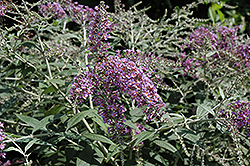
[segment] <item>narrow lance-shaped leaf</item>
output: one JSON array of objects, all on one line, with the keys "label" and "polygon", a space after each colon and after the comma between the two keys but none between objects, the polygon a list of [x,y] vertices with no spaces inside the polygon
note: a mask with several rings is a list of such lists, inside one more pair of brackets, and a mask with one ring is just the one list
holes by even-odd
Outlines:
[{"label": "narrow lance-shaped leaf", "polygon": [[19,114],[15,114],[17,113],[14,114],[22,121],[34,128],[39,122],[40,121],[36,119],[31,117]]},{"label": "narrow lance-shaped leaf", "polygon": [[139,134],[135,136],[135,138],[131,141],[132,143],[135,139],[136,141],[133,146],[136,146],[141,142],[145,140],[150,138],[151,137],[156,133],[154,132],[144,131]]},{"label": "narrow lance-shaped leaf", "polygon": [[78,113],[75,115],[68,121],[67,126],[67,127],[66,131],[68,131],[68,129],[75,125],[88,115],[92,113],[94,110],[90,109],[90,110],[79,112],[81,113]]},{"label": "narrow lance-shaped leaf", "polygon": [[177,149],[171,144],[166,141],[155,140],[154,143],[159,146],[168,150],[176,154],[183,160],[183,159]]},{"label": "narrow lance-shaped leaf", "polygon": [[60,118],[62,115],[56,114],[58,115],[51,115],[44,118],[42,120],[35,124],[34,128],[32,132],[33,133],[38,130],[41,129],[47,130],[45,127],[46,125],[55,120]]},{"label": "narrow lance-shaped leaf", "polygon": [[83,135],[85,137],[92,140],[99,141],[105,143],[112,144],[116,144],[113,142],[108,138],[98,134],[91,133],[87,133]]}]

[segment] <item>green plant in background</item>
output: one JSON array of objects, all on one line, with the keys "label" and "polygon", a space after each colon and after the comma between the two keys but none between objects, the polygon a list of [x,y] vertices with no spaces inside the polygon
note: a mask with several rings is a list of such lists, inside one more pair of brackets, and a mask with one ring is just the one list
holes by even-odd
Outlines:
[{"label": "green plant in background", "polygon": [[[249,75],[250,43],[247,36],[240,33],[243,27],[237,26],[233,27],[226,19],[223,7],[232,10],[228,4],[213,1],[210,11],[212,22],[207,19],[193,18],[192,9],[207,2],[202,1],[194,2],[183,7],[176,7],[169,18],[166,13],[160,20],[151,20],[145,13],[149,8],[138,10],[139,3],[126,10],[119,0],[114,2],[115,12],[111,13],[103,1],[93,9],[70,0],[30,3],[23,0],[20,5],[10,2],[3,2],[0,9],[2,17],[13,20],[13,24],[8,27],[1,26],[0,37],[0,87],[1,93],[0,120],[6,124],[3,133],[6,137],[4,139],[6,158],[2,160],[5,164],[46,165],[185,165],[249,165],[249,137],[246,133],[248,129],[249,112],[247,102],[242,101],[249,101]],[[224,26],[216,22],[225,20]]]},{"label": "green plant in background", "polygon": [[245,17],[240,12],[236,10],[238,7],[237,5],[233,6],[228,5],[226,4],[227,0],[223,0],[225,1],[220,1],[220,3],[211,3],[211,5],[208,9],[208,15],[211,19],[213,23],[214,24],[220,22],[224,22],[224,25],[228,25],[232,26],[241,25],[242,27],[241,32],[245,31],[246,26]]},{"label": "green plant in background", "polygon": [[[214,3],[209,7],[208,12],[209,10],[209,16],[212,20],[214,25],[219,19],[221,23],[222,22],[225,20],[225,16],[221,11],[220,9],[224,6],[221,5],[216,3]],[[219,16],[218,18],[216,17]]]}]

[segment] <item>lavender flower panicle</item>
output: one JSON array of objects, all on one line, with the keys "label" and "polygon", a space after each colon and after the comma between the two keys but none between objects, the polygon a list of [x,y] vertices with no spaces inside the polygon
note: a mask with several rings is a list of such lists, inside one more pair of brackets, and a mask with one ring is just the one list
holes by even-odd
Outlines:
[{"label": "lavender flower panicle", "polygon": [[250,102],[241,101],[237,101],[229,104],[229,110],[222,110],[218,113],[218,117],[222,117],[226,119],[226,121],[224,121],[224,123],[228,128],[230,130],[234,129],[235,130],[239,132],[240,132],[241,129],[245,129],[245,132],[246,130],[248,136],[250,137]]},{"label": "lavender flower panicle", "polygon": [[55,19],[62,19],[66,17],[67,16],[75,22],[80,24],[85,21],[87,20],[87,13],[90,13],[88,12],[94,10],[86,6],[79,4],[77,3],[79,2],[74,2],[71,0],[61,0],[58,2],[52,2],[54,3],[49,2],[45,5],[43,5],[39,6],[40,13],[44,15],[45,16],[53,15]]},{"label": "lavender flower panicle", "polygon": [[195,30],[189,37],[189,42],[182,46],[183,51],[186,48],[198,52],[203,52],[206,50],[211,53],[214,51],[213,55],[206,55],[202,54],[190,55],[195,58],[188,57],[185,52],[179,55],[179,59],[178,63],[184,68],[184,76],[187,72],[192,76],[196,77],[197,68],[203,66],[210,67],[206,70],[209,70],[209,68],[214,69],[220,67],[222,63],[226,63],[229,67],[237,69],[239,71],[243,72],[246,68],[250,69],[250,62],[249,64],[250,56],[249,57],[250,49],[250,45],[242,43],[237,33],[241,26],[235,26],[234,28],[220,27],[215,31],[201,27]]},{"label": "lavender flower panicle", "polygon": [[59,18],[64,18],[66,15],[66,13],[60,4],[56,2],[50,3],[52,2],[48,2],[46,5],[42,5],[39,7],[40,11],[40,13],[41,13],[45,16],[47,16],[51,14],[52,15],[54,15],[54,18],[61,19]]},{"label": "lavender flower panicle", "polygon": [[46,16],[50,15],[54,15],[54,18],[59,19],[65,18],[67,16],[73,19],[71,20],[78,23],[83,22],[89,22],[88,31],[89,29],[88,36],[90,45],[89,50],[93,52],[98,59],[102,56],[106,57],[107,55],[107,49],[111,48],[110,47],[110,45],[107,41],[110,36],[109,32],[110,33],[112,29],[113,24],[111,22],[109,18],[110,18],[108,13],[106,10],[110,7],[102,3],[94,8],[94,9],[78,4],[78,2],[73,2],[72,0],[68,0],[68,1],[53,2],[53,3],[49,2],[45,5],[42,5],[38,8],[40,9],[40,13]]},{"label": "lavender flower panicle", "polygon": [[147,116],[146,121],[151,121],[154,117],[158,117],[162,115],[161,108],[165,106],[161,98],[157,93],[157,90],[154,85],[152,81],[143,73],[148,69],[146,69],[132,61],[117,55],[118,56],[112,57],[113,56],[108,57],[106,62],[100,62],[95,65],[89,72],[85,72],[75,77],[75,81],[72,85],[72,89],[70,91],[70,99],[74,101],[78,104],[83,103],[86,98],[91,94],[93,95],[93,100],[94,104],[99,106],[98,114],[103,118],[103,122],[111,126],[108,128],[108,132],[112,137],[110,138],[114,139],[118,135],[123,135],[129,131],[125,126],[124,122],[126,121],[125,113],[126,109],[125,105],[120,100],[125,97],[136,101],[136,107],[141,108],[144,106],[146,106],[143,111]]},{"label": "lavender flower panicle", "polygon": [[89,13],[88,17],[89,21],[89,32],[88,34],[89,42],[91,45],[91,47],[89,47],[89,50],[96,53],[97,58],[99,59],[103,58],[100,56],[104,55],[104,57],[107,57],[108,54],[106,53],[110,46],[109,42],[107,42],[107,41],[110,36],[109,32],[110,33],[113,25],[109,19],[109,15],[106,10],[110,7],[108,6],[103,3],[95,7],[93,11]]}]

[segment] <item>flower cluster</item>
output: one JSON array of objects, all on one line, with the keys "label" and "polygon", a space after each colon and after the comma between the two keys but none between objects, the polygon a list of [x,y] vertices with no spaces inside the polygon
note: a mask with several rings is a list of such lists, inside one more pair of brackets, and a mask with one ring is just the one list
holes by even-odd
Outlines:
[{"label": "flower cluster", "polygon": [[69,13],[69,17],[73,19],[71,20],[78,23],[84,21],[86,16],[85,14],[86,12],[89,8],[86,6],[84,9],[84,5],[78,4],[78,2],[74,2],[71,0],[66,0],[68,1],[63,1],[63,2],[62,6],[65,8],[63,9]]},{"label": "flower cluster", "polygon": [[[67,1],[60,1],[60,3],[54,2],[53,3],[49,2],[45,5],[42,5],[38,8],[40,9],[40,13],[44,15],[44,16],[53,15],[55,19],[59,19],[63,18],[67,16],[72,19],[72,21],[79,23],[88,21],[89,23],[88,30],[89,30],[88,34],[89,42],[91,46],[88,48],[93,52],[98,52],[95,54],[100,60],[101,54],[109,48],[110,48],[110,44],[107,41],[110,35],[109,34],[112,29],[112,24],[109,18],[109,15],[106,10],[110,7],[104,4],[104,2],[97,6],[93,9],[86,6],[81,5],[76,2],[71,1],[73,0],[69,0]],[[104,53],[104,57],[108,55]]]},{"label": "flower cluster", "polygon": [[4,16],[5,14],[6,6],[2,5],[0,5],[0,16]]},{"label": "flower cluster", "polygon": [[165,84],[163,80],[157,73],[154,69],[159,68],[162,66],[166,67],[169,63],[170,62],[166,59],[161,57],[156,57],[156,56],[151,54],[151,53],[146,54],[142,54],[140,50],[132,51],[134,50],[128,49],[127,50],[123,50],[123,52],[119,51],[117,51],[117,55],[119,56],[123,56],[128,59],[134,62],[139,62],[141,66],[148,70],[147,71],[146,75],[148,76],[157,88],[166,89],[168,85],[166,83]]},{"label": "flower cluster", "polygon": [[61,19],[59,18],[64,18],[66,15],[66,13],[59,3],[55,2],[51,3],[52,2],[48,2],[46,5],[42,5],[38,8],[40,8],[40,14],[41,12],[44,16],[53,15],[54,15],[54,18]]},{"label": "flower cluster", "polygon": [[245,129],[247,133],[248,136],[250,136],[250,102],[241,101],[237,101],[229,104],[230,108],[229,107],[230,111],[226,110],[221,110],[218,115],[218,117],[222,117],[226,119],[227,121],[224,122],[230,130],[235,129],[236,131],[240,131],[241,129]]},{"label": "flower cluster", "polygon": [[[195,53],[187,56],[185,52],[180,54],[177,58],[179,58],[178,62],[184,69],[184,74],[188,73],[192,75],[192,76],[196,76],[197,68],[202,66],[208,68],[205,70],[220,68],[222,64],[231,68],[235,68],[239,71],[243,71],[247,68],[250,68],[250,62],[249,64],[250,56],[249,57],[250,49],[250,45],[243,43],[237,33],[241,26],[235,26],[234,28],[220,27],[215,31],[202,27],[195,30],[189,37],[189,42],[181,47],[184,49],[188,49]],[[207,54],[200,54],[205,51]]]},{"label": "flower cluster", "polygon": [[54,15],[54,18],[59,19],[65,18],[67,16],[75,22],[81,24],[81,22],[85,21],[87,17],[87,13],[92,12],[90,11],[94,10],[86,6],[79,4],[77,3],[79,2],[74,2],[71,0],[61,0],[58,2],[52,2],[54,3],[49,2],[45,5],[43,5],[39,6],[40,12],[42,14],[45,16],[52,15]]},{"label": "flower cluster", "polygon": [[109,15],[106,10],[109,8],[108,6],[103,3],[101,3],[98,7],[97,5],[91,13],[90,11],[88,16],[89,26],[89,31],[88,35],[89,41],[91,45],[89,48],[92,52],[97,51],[96,55],[100,60],[100,57],[103,53],[104,55],[103,56],[107,57],[107,54],[103,51],[107,51],[108,48],[110,48],[110,44],[107,41],[110,35],[108,34],[111,32],[112,28],[112,24],[110,20],[109,19]]},{"label": "flower cluster", "polygon": [[110,125],[108,132],[114,137],[122,135],[128,132],[128,131],[124,124],[125,120],[126,120],[125,115],[126,108],[124,99],[125,100],[129,99],[135,102],[135,106],[139,108],[143,107],[143,111],[147,116],[146,121],[151,121],[155,117],[161,116],[164,112],[160,109],[166,105],[162,101],[161,97],[157,94],[157,90],[153,83],[150,79],[145,73],[147,73],[147,69],[141,66],[139,62],[134,62],[127,59],[117,55],[108,57],[106,62],[100,62],[94,65],[94,68],[90,68],[88,72],[85,72],[75,77],[75,81],[72,85],[72,89],[70,91],[70,99],[74,100],[78,104],[83,103],[86,98],[91,94],[93,94],[93,100],[94,104],[99,106],[99,114],[103,119],[104,123],[106,123]]},{"label": "flower cluster", "polygon": [[[5,135],[3,133],[3,129],[0,129],[0,153],[1,151],[0,155],[1,157],[5,158],[6,154],[2,152],[2,150],[5,148],[6,144],[2,141],[4,141]],[[0,128],[3,128],[4,127],[2,122],[0,122]]]}]

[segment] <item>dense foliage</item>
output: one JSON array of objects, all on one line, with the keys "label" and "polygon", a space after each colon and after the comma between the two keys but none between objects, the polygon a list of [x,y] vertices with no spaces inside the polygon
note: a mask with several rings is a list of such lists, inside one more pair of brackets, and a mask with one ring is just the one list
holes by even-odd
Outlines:
[{"label": "dense foliage", "polygon": [[[109,7],[102,0],[98,6],[91,8],[70,0],[47,1],[43,0],[32,4],[23,0],[20,4],[4,1],[0,2],[0,17],[14,21],[11,25],[1,24],[0,29],[0,127],[0,135],[1,165],[145,165],[249,165],[250,105],[249,101],[250,41],[248,36],[242,33],[243,25],[233,26],[220,12],[221,8],[233,9],[233,7],[218,1],[196,1],[181,8],[176,7],[170,17],[167,12],[161,19],[153,20],[145,14],[148,8],[138,10],[138,3],[127,10],[119,0],[114,1],[115,12],[109,12]],[[210,19],[193,18],[193,9],[200,5],[211,3]]]}]

